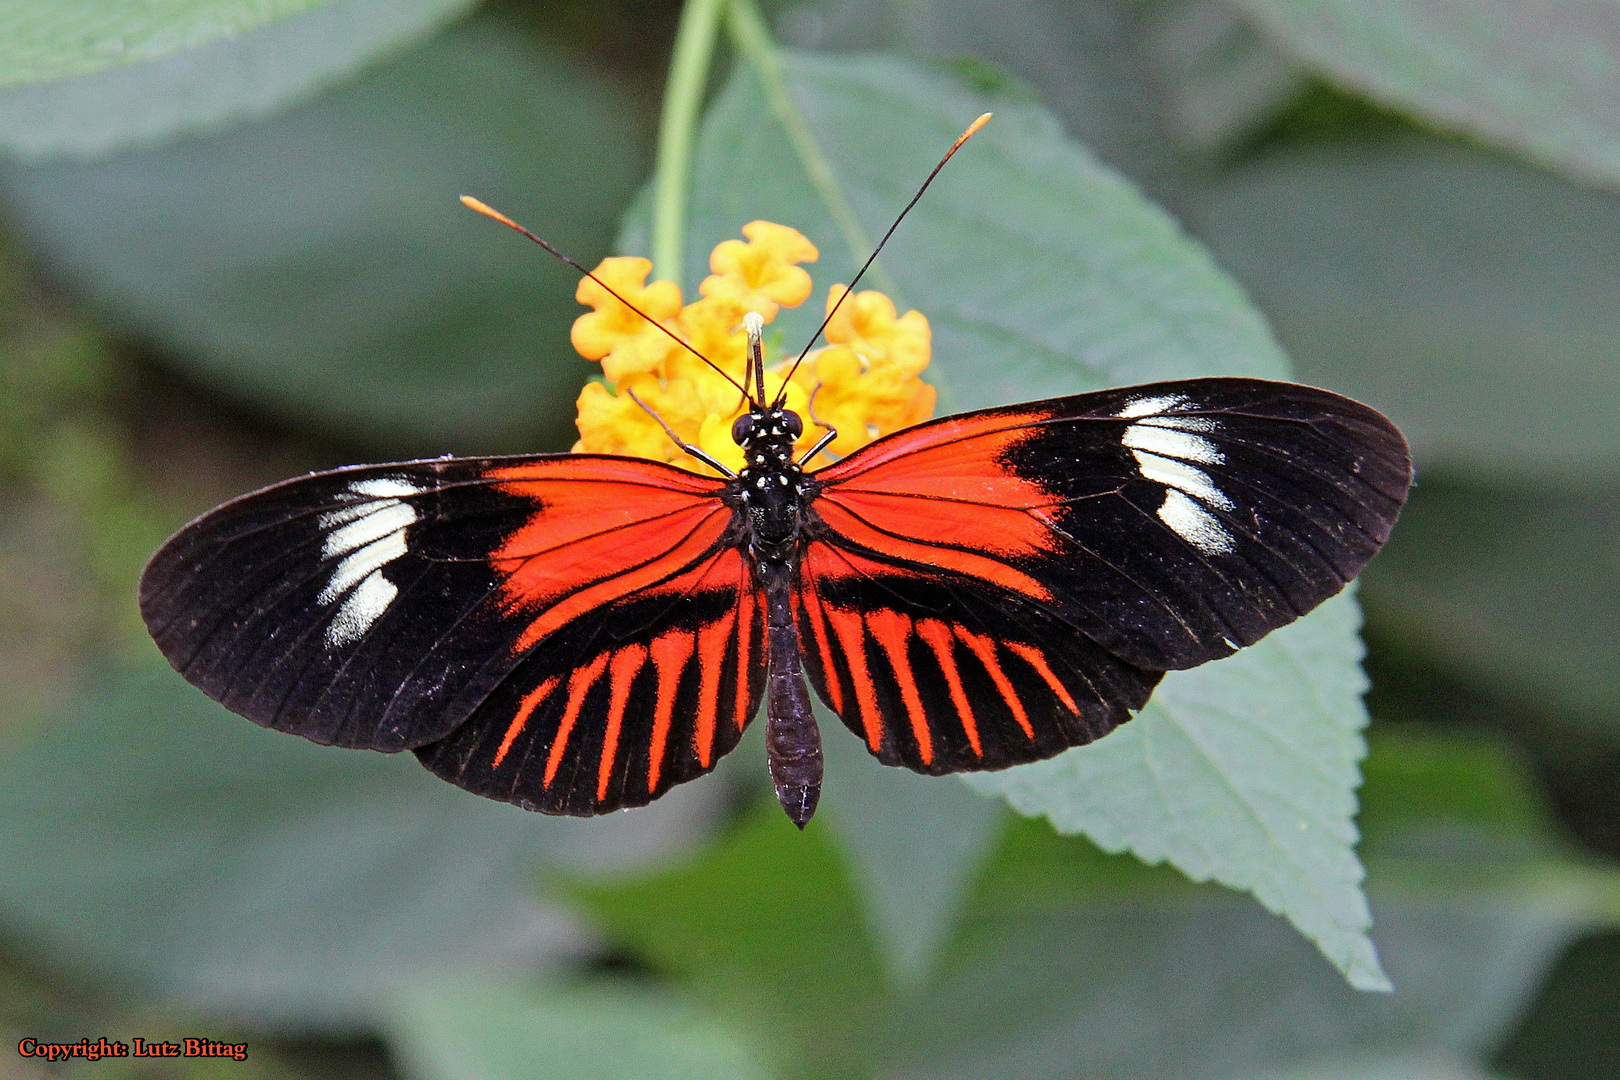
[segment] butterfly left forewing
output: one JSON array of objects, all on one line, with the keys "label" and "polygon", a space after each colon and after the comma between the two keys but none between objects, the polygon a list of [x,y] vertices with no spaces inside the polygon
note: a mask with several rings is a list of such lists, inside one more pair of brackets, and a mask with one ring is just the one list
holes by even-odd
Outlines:
[{"label": "butterfly left forewing", "polygon": [[395,750],[440,736],[460,721],[498,680],[512,629],[491,599],[500,581],[487,555],[534,513],[534,505],[484,481],[496,460],[448,459],[342,469],[299,478],[229,502],[185,527],[155,553],[140,581],[141,610],[156,643],[176,669],[211,696],[255,722],[330,744]]},{"label": "butterfly left forewing", "polygon": [[141,580],[141,609],[156,642],[178,671],[222,703],[260,724],[328,743],[393,751],[433,743],[467,720],[529,655],[574,621],[634,594],[649,595],[711,557],[723,544],[732,514],[719,498],[720,484],[659,463],[606,456],[555,455],[518,458],[440,459],[337,470],[296,479],[227,503],[181,530],[154,556]]}]

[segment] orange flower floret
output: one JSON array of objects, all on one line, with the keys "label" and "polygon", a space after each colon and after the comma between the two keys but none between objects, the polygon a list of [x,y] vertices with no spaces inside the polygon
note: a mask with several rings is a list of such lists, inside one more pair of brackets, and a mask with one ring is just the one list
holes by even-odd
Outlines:
[{"label": "orange flower floret", "polygon": [[916,310],[898,318],[894,303],[881,292],[870,290],[849,296],[847,287],[835,284],[829,291],[827,311],[837,308],[825,330],[825,337],[830,344],[848,346],[869,363],[886,361],[893,363],[908,376],[918,375],[927,365],[931,354],[931,331],[926,317]]},{"label": "orange flower floret", "polygon": [[576,290],[576,300],[596,310],[575,320],[571,333],[572,346],[586,359],[598,360],[609,354],[624,337],[637,335],[648,326],[646,319],[623,303],[599,283],[598,278],[652,319],[660,321],[675,317],[681,310],[680,288],[670,282],[661,280],[645,285],[645,278],[652,268],[650,260],[637,257],[610,257],[602,261],[591,277],[582,278]]},{"label": "orange flower floret", "polygon": [[812,283],[809,273],[794,264],[815,261],[819,256],[818,248],[796,230],[769,222],[756,220],[745,225],[742,231],[748,242],[729,240],[718,245],[711,254],[710,265],[713,274],[701,283],[699,290],[704,297],[728,296],[738,301],[744,311],[756,311],[769,323],[781,306],[796,307],[811,295]]},{"label": "orange flower floret", "polygon": [[[759,221],[744,228],[748,242],[729,240],[716,247],[710,265],[716,272],[702,284],[703,298],[681,307],[679,289],[665,281],[644,284],[651,265],[641,258],[606,259],[596,274],[689,346],[689,350],[587,279],[576,294],[596,310],[576,321],[572,340],[583,356],[601,361],[610,385],[591,381],[578,398],[578,452],[617,453],[662,460],[700,472],[708,467],[684,453],[654,417],[734,471],[743,467],[742,450],[730,439],[731,424],[749,405],[735,383],[747,382],[746,336],[740,325],[750,309],[770,320],[781,306],[795,306],[809,296],[810,277],[794,263],[815,259],[817,249],[793,229]],[[845,455],[879,436],[928,418],[934,406],[934,390],[917,377],[930,360],[930,334],[927,319],[914,310],[901,317],[885,295],[869,290],[846,298],[826,330],[830,346],[810,356],[785,385],[786,360],[766,370],[767,397],[785,392],[786,406],[806,420],[799,448],[805,451],[825,433],[810,416],[811,393],[817,418],[840,429],[832,451]],[[827,299],[829,312],[847,290],[836,285]]]},{"label": "orange flower floret", "polygon": [[917,377],[931,359],[931,333],[926,317],[914,310],[899,318],[892,302],[881,292],[865,291],[842,300],[848,290],[837,284],[829,291],[827,309],[837,309],[825,332],[832,345],[820,351],[795,376],[795,381],[815,391],[814,405],[818,419],[839,431],[830,449],[840,455],[851,453],[874,439],[931,417],[936,401],[935,389]]}]

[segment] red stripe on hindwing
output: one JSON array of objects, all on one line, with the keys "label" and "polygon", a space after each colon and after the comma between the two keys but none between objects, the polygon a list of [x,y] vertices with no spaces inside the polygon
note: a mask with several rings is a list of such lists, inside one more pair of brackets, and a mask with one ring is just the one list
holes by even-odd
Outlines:
[{"label": "red stripe on hindwing", "polygon": [[536,706],[551,693],[560,680],[560,676],[551,676],[523,698],[494,756],[492,767],[498,767],[506,756],[515,740],[526,725]]},{"label": "red stripe on hindwing", "polygon": [[1019,642],[1007,642],[1007,648],[1030,664],[1072,713],[1079,714],[1080,709],[1067,689],[1050,668],[1043,653],[1033,646]]},{"label": "red stripe on hindwing", "polygon": [[984,757],[976,718],[966,695],[957,665],[951,631],[947,625],[937,619],[922,619],[917,624],[917,635],[932,649],[947,684],[948,691],[972,750],[976,757]]},{"label": "red stripe on hindwing", "polygon": [[649,753],[647,788],[649,793],[656,789],[660,776],[677,693],[681,676],[695,647],[695,635],[687,631],[675,630],[667,632],[651,641],[650,651],[656,674],[656,701]]},{"label": "red stripe on hindwing", "polygon": [[865,646],[865,626],[861,613],[846,609],[830,608],[826,610],[827,619],[848,660],[847,669],[855,691],[857,708],[869,748],[874,753],[878,752],[882,742],[883,726],[877,703],[876,691],[868,665]]},{"label": "red stripe on hindwing", "polygon": [[827,613],[814,588],[796,591],[795,596],[803,596],[803,609],[810,627],[817,649],[829,704],[836,713],[842,713],[844,704],[841,680],[838,678],[826,625]]},{"label": "red stripe on hindwing", "polygon": [[996,653],[996,644],[988,636],[972,632],[957,624],[954,628],[955,635],[974,652],[998,689],[1013,715],[1015,720],[1028,738],[1034,739],[1034,731],[1020,698],[1002,667]]},{"label": "red stripe on hindwing", "polygon": [[597,801],[605,800],[619,744],[625,709],[633,683],[646,661],[648,653],[646,646],[635,644],[620,649],[613,654],[609,667],[610,693],[606,728],[598,769]]},{"label": "red stripe on hindwing", "polygon": [[589,663],[573,670],[568,681],[568,701],[548,756],[542,786],[549,788],[554,779],[586,697],[607,665],[610,654],[603,652],[594,657]]},{"label": "red stripe on hindwing", "polygon": [[873,637],[884,651],[894,672],[898,687],[922,761],[926,765],[931,763],[933,758],[932,740],[908,652],[912,629],[911,619],[903,614],[891,609],[883,608],[866,613],[866,623]]},{"label": "red stripe on hindwing", "polygon": [[[694,748],[704,769],[711,765],[721,682],[727,653],[727,648],[737,613],[732,611],[720,619],[703,626],[697,633],[697,653],[700,670],[699,702],[694,733]],[[738,679],[746,679],[747,674],[743,669],[746,659],[739,661]]]}]

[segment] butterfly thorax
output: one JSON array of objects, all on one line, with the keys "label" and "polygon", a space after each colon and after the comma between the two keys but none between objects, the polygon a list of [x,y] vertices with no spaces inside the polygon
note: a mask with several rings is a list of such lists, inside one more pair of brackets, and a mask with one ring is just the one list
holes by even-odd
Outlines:
[{"label": "butterfly thorax", "polygon": [[730,486],[733,498],[742,509],[750,553],[760,560],[791,564],[800,538],[801,510],[805,493],[805,476],[794,457],[794,445],[803,428],[797,414],[781,408],[758,408],[738,418],[733,427],[733,437],[744,452],[745,465]]},{"label": "butterfly thorax", "polygon": [[737,509],[753,575],[765,597],[767,629],[767,758],[778,798],[791,820],[802,828],[813,813],[819,795],[823,766],[820,739],[810,702],[790,600],[801,536],[801,513],[808,493],[806,479],[794,456],[794,445],[802,430],[801,418],[786,409],[758,406],[736,420],[731,434],[744,453],[745,465],[728,487],[728,498]]}]

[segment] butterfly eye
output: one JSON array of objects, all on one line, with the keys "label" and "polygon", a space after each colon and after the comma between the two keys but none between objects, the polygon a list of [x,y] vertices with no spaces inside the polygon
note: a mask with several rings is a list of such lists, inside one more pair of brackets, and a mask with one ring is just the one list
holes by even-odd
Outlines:
[{"label": "butterfly eye", "polygon": [[802,434],[803,428],[802,422],[799,416],[792,412],[785,412],[784,417],[785,427],[792,438],[796,439]]},{"label": "butterfly eye", "polygon": [[749,414],[743,414],[734,421],[731,433],[734,442],[742,446],[746,439],[751,435],[753,427],[753,416]]}]

